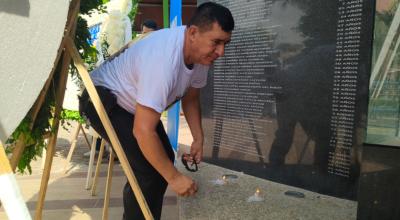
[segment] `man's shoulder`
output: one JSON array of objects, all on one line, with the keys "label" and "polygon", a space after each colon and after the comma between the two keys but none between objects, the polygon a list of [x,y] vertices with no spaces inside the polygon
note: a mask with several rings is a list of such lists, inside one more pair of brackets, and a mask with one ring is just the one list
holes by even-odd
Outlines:
[{"label": "man's shoulder", "polygon": [[184,26],[180,26],[178,27],[170,28],[166,28],[151,32],[150,32],[149,36],[144,39],[155,40],[164,40],[177,39],[182,38],[184,33],[185,28]]},{"label": "man's shoulder", "polygon": [[139,36],[137,40],[133,40],[132,50],[141,51],[141,53],[145,51],[149,52],[153,54],[164,54],[163,50],[166,52],[172,49],[177,48],[182,44],[183,46],[182,40],[183,36],[180,36],[179,31],[172,29],[160,29],[162,30],[154,31],[147,35],[143,36]]}]

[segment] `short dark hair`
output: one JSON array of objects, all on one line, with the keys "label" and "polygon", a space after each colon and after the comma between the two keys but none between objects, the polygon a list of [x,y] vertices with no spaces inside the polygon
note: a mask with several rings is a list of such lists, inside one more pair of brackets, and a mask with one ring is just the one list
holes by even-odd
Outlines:
[{"label": "short dark hair", "polygon": [[146,19],[142,24],[142,27],[145,26],[148,28],[150,28],[154,30],[157,30],[157,25],[155,21],[150,19]]},{"label": "short dark hair", "polygon": [[193,17],[191,19],[188,24],[188,26],[195,25],[201,28],[210,28],[213,23],[217,22],[223,31],[227,32],[231,32],[234,28],[234,20],[232,15],[229,9],[219,4],[212,2],[207,2],[198,6]]}]

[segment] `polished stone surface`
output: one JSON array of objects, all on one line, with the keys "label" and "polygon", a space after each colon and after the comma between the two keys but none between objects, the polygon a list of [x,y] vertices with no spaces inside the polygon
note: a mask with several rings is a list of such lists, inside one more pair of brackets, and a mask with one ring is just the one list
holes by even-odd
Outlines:
[{"label": "polished stone surface", "polygon": [[361,220],[368,219],[377,219],[381,220],[392,219],[400,219],[400,165],[399,161],[400,155],[400,149],[395,147],[388,147],[372,145],[365,145],[363,151],[363,162],[361,172],[358,202],[358,209],[357,218]]},{"label": "polished stone surface", "polygon": [[328,195],[356,200],[367,106],[374,5],[372,1],[291,1],[279,0],[229,1],[221,0],[217,1],[231,9],[236,22],[231,42],[226,48],[224,57],[216,61],[210,73],[207,86],[202,92],[203,123],[205,130],[205,158],[208,162],[266,179]]}]

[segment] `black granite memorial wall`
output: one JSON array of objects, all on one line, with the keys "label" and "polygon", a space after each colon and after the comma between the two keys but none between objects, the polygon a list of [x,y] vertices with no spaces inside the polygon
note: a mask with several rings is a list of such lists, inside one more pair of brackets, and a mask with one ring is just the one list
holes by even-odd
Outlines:
[{"label": "black granite memorial wall", "polygon": [[356,199],[362,149],[366,120],[371,53],[374,6],[374,0],[219,0],[217,2],[229,8],[234,16],[235,24],[231,43],[225,48],[225,56],[216,61],[210,71],[207,87],[202,90],[202,107],[203,125],[205,132],[205,161],[270,180],[342,198]]}]

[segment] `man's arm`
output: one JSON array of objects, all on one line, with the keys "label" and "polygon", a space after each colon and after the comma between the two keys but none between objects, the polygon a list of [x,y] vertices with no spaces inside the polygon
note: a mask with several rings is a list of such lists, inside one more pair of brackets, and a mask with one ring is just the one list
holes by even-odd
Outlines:
[{"label": "man's arm", "polygon": [[185,95],[182,100],[182,108],[184,112],[187,121],[193,137],[193,142],[191,146],[190,154],[196,161],[198,164],[201,160],[203,155],[203,139],[204,141],[203,131],[201,123],[200,96],[200,89],[196,88],[190,87]]},{"label": "man's arm", "polygon": [[192,179],[182,174],[174,167],[173,163],[169,160],[156,131],[156,127],[160,118],[160,114],[152,109],[141,105],[137,103],[134,124],[133,133],[137,140],[140,148],[145,157],[149,162],[163,177],[177,194],[185,196],[194,194],[197,190],[197,186]]}]

